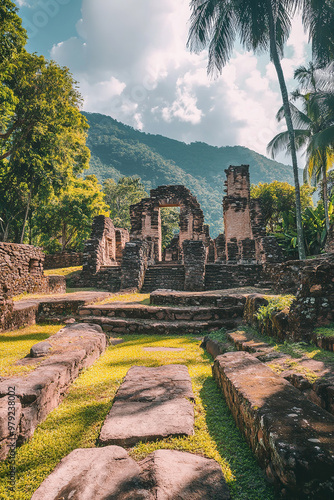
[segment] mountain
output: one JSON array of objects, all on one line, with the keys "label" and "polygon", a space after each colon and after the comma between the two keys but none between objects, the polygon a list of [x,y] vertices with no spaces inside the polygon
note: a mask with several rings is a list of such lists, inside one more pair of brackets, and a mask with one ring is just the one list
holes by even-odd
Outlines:
[{"label": "mountain", "polygon": [[141,132],[119,122],[108,116],[95,113],[84,113],[90,126],[87,144],[91,151],[91,158],[90,167],[87,174],[95,174],[101,182],[109,177],[116,180],[123,175],[128,176],[139,176],[148,190],[163,184],[183,184],[195,195],[200,203],[205,215],[205,222],[210,225],[210,235],[215,238],[223,229],[222,216],[222,200],[224,193],[225,170],[230,165],[250,164],[250,182],[256,184],[260,182],[284,181],[293,184],[293,175],[291,167],[271,160],[247,148],[240,146],[234,146],[216,147],[200,142],[188,144],[159,135],[148,134]]}]

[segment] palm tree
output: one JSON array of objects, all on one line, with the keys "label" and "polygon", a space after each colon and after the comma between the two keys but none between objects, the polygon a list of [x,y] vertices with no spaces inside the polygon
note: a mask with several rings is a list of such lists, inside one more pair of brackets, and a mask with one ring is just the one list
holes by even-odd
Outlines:
[{"label": "palm tree", "polygon": [[[274,64],[278,78],[283,102],[284,114],[287,126],[294,176],[296,195],[296,215],[299,258],[304,260],[305,252],[301,214],[300,192],[294,130],[289,104],[288,94],[280,59],[283,53],[284,44],[290,32],[291,26],[291,20],[297,8],[303,8],[303,21],[308,30],[313,42],[313,53],[324,60],[334,54],[333,28],[334,20],[334,13],[331,4],[331,0],[236,0],[191,0],[190,4],[192,9],[188,42],[190,49],[196,51],[209,47],[208,73],[220,72],[231,56],[235,40],[238,34],[243,46],[248,50],[253,50],[257,52],[269,50],[271,59]],[[326,21],[326,32],[329,37],[322,37],[319,33],[319,26]]]},{"label": "palm tree", "polygon": [[[300,66],[295,72],[295,77],[299,80],[301,88],[292,93],[292,98],[290,102],[290,106],[295,136],[295,144],[297,149],[306,148],[306,165],[304,169],[304,179],[317,185],[322,178],[322,186],[323,190],[322,194],[323,198],[327,232],[329,228],[328,202],[327,187],[327,171],[333,166],[334,156],[334,86],[328,85],[331,80],[328,70],[320,69],[311,62],[308,67]],[[267,149],[273,157],[281,150],[290,151],[290,144],[287,132],[282,132],[274,137],[268,145]],[[284,118],[284,110],[282,106],[276,115],[278,122]],[[302,102],[302,110],[298,109],[293,103],[297,100]]]}]

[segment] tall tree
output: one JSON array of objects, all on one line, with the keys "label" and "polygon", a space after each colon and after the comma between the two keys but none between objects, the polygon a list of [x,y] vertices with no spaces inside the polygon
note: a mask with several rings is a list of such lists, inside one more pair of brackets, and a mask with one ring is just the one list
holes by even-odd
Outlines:
[{"label": "tall tree", "polygon": [[[329,228],[328,200],[327,187],[327,171],[333,166],[334,158],[334,86],[329,86],[330,76],[327,71],[328,78],[324,77],[326,70],[317,68],[312,62],[308,67],[300,66],[295,72],[295,77],[300,82],[300,86],[292,95],[290,102],[290,107],[294,129],[297,149],[306,148],[306,165],[304,169],[304,178],[308,181],[313,180],[316,185],[323,178],[322,191],[327,232]],[[268,145],[268,151],[274,156],[281,150],[290,151],[290,144],[287,132],[282,132],[274,137]],[[284,118],[284,111],[283,106],[276,115],[279,122]],[[301,102],[301,110],[294,104],[295,100]]]},{"label": "tall tree", "polygon": [[142,199],[148,196],[148,195],[139,177],[121,177],[116,183],[114,179],[107,179],[104,183],[104,192],[106,197],[105,200],[110,209],[110,216],[116,227],[122,227],[128,229],[131,227],[130,220],[130,205],[137,203]]},{"label": "tall tree", "polygon": [[44,57],[22,51],[2,82],[2,86],[10,89],[14,96],[14,111],[5,129],[0,135],[0,173],[5,172],[5,179],[7,187],[18,185],[27,192],[24,212],[22,216],[22,228],[20,242],[24,240],[25,229],[32,201],[37,197],[46,199],[55,190],[59,190],[70,176],[88,168],[89,151],[85,144],[88,126],[86,119],[80,112],[81,98],[74,81],[67,68],[62,68],[55,63],[46,61]]},{"label": "tall tree", "polygon": [[91,226],[94,216],[99,214],[108,215],[108,208],[104,200],[104,195],[102,191],[102,187],[94,175],[89,175],[85,179],[79,178],[72,178],[66,186],[60,190],[59,196],[53,195],[46,203],[42,203],[35,207],[31,223],[34,234],[35,241],[47,251],[51,253],[59,250],[64,251],[70,248],[77,250],[83,250],[84,240],[88,238],[91,230]]},{"label": "tall tree", "polygon": [[303,8],[303,21],[308,30],[313,43],[313,53],[323,60],[329,57],[332,50],[333,42],[332,32],[330,42],[318,34],[325,19],[325,10],[332,27],[334,18],[330,1],[318,2],[311,0],[260,0],[256,1],[248,0],[191,0],[192,13],[188,44],[191,50],[200,50],[208,46],[209,55],[208,66],[208,72],[212,73],[216,70],[220,72],[231,56],[235,40],[238,34],[243,46],[248,50],[259,52],[269,50],[271,59],[274,64],[277,74],[281,92],[290,145],[296,193],[296,213],[299,257],[305,259],[301,213],[300,192],[294,130],[290,110],[287,89],[281,63],[284,46],[291,29],[291,20],[297,8]]}]

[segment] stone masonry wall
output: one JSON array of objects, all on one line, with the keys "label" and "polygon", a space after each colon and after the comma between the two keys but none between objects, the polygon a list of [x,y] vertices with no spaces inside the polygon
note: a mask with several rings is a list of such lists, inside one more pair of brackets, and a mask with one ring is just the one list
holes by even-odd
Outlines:
[{"label": "stone masonry wall", "polygon": [[123,250],[127,241],[129,241],[129,234],[127,230],[122,228],[115,228],[111,219],[102,215],[94,217],[90,239],[86,240],[83,256],[83,275],[93,275],[99,271],[102,266],[114,266],[119,265],[122,259]]},{"label": "stone masonry wall", "polygon": [[130,206],[131,226],[130,238],[135,240],[142,239],[148,239],[152,241],[154,245],[154,257],[157,262],[162,261],[161,242],[161,225],[160,208],[165,207],[180,207],[180,220],[179,247],[182,252],[183,241],[188,240],[201,240],[207,242],[206,246],[209,247],[208,236],[206,233],[204,225],[204,215],[197,200],[188,189],[181,185],[170,185],[166,186],[161,186],[150,191],[150,198],[145,198],[135,205]]},{"label": "stone masonry wall", "polygon": [[203,242],[199,241],[185,240],[183,243],[184,265],[185,271],[185,282],[184,289],[187,291],[199,291],[204,289],[205,277],[206,250]]},{"label": "stone masonry wall", "polygon": [[47,277],[43,275],[43,270],[44,254],[41,249],[30,245],[22,245],[11,243],[6,243],[0,242],[0,295],[6,294],[9,296],[18,295],[27,292],[31,293],[36,292],[41,293],[49,291],[49,281]]},{"label": "stone masonry wall", "polygon": [[292,335],[295,340],[311,340],[314,327],[328,325],[334,321],[334,254],[328,254],[328,256],[308,261],[304,261],[304,266],[300,272],[300,284],[296,296],[296,300],[291,304],[289,315],[289,329]]},{"label": "stone masonry wall", "polygon": [[60,252],[62,253],[50,254],[45,256],[44,267],[45,270],[52,269],[57,269],[61,268],[81,266],[83,262],[83,252]]},{"label": "stone masonry wall", "polygon": [[144,240],[132,240],[126,244],[123,254],[121,278],[121,290],[130,289],[141,289],[144,281],[146,271],[148,266],[154,263],[154,245],[152,241]]},{"label": "stone masonry wall", "polygon": [[[247,238],[252,240],[253,236],[251,225],[250,200],[250,196],[249,165],[242,165],[240,166],[230,166],[225,172],[227,177],[225,182],[226,190],[226,195],[223,200],[224,225],[225,229],[226,247],[226,252],[227,260],[239,260],[236,250],[238,242]],[[228,244],[232,242],[233,246]]]}]

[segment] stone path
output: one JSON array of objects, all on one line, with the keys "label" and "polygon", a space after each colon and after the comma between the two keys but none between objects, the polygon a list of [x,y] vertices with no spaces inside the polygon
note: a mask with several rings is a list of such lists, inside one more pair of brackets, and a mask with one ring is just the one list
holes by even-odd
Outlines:
[{"label": "stone path", "polygon": [[133,366],[128,372],[116,395],[111,411],[108,415],[100,433],[99,442],[104,445],[113,444],[131,446],[140,441],[154,440],[158,438],[164,438],[171,435],[193,435],[194,417],[193,405],[190,401],[194,399],[191,382],[187,367],[183,365],[167,365],[154,368]]},{"label": "stone path", "polygon": [[107,499],[124,500],[207,500],[211,499],[230,500],[230,496],[219,464],[213,460],[183,452],[171,450],[157,450],[138,463],[131,458],[124,449],[118,446],[108,446],[103,448],[81,449],[75,450],[62,460],[51,474],[34,493],[31,500],[103,500]]}]

